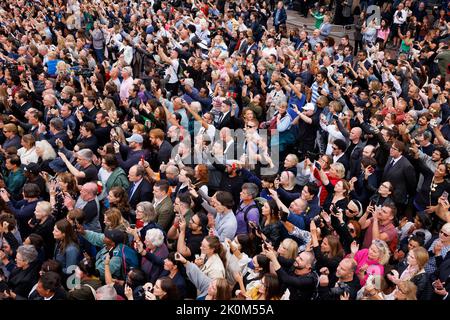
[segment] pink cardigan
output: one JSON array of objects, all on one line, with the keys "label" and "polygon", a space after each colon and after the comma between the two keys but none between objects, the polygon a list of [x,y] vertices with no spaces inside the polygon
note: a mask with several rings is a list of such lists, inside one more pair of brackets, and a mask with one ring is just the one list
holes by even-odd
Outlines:
[{"label": "pink cardigan", "polygon": [[358,274],[360,269],[366,264],[369,266],[366,271],[366,273],[364,277],[360,282],[361,286],[364,286],[366,282],[369,275],[376,275],[383,276],[384,274],[384,266],[379,263],[378,261],[370,260],[368,257],[368,249],[364,249],[360,250],[355,254],[354,258],[357,263],[356,275],[357,274]]}]

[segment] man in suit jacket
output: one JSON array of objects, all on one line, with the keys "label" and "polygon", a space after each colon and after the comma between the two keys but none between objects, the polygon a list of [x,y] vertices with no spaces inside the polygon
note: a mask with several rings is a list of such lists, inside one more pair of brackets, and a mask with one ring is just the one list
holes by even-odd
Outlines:
[{"label": "man in suit jacket", "polygon": [[219,130],[225,127],[227,127],[231,129],[234,128],[233,122],[231,118],[231,112],[232,104],[230,100],[227,99],[222,102],[222,113],[219,118],[217,123],[216,123],[215,127]]},{"label": "man in suit jacket", "polygon": [[173,147],[169,142],[164,139],[164,131],[158,128],[150,130],[150,141],[152,146],[156,147],[156,157],[153,170],[158,170],[163,161],[166,165],[170,160]]},{"label": "man in suit jacket", "polygon": [[332,149],[333,163],[339,163],[343,164],[347,172],[349,168],[349,160],[345,152],[346,150],[347,145],[345,141],[341,139],[338,139],[334,141],[332,145]]},{"label": "man in suit jacket", "polygon": [[157,222],[162,228],[167,233],[172,224],[174,216],[174,209],[172,201],[168,194],[169,188],[169,184],[167,180],[159,180],[154,184],[153,188],[153,192],[154,198],[152,203],[155,209],[157,217]]},{"label": "man in suit jacket", "polygon": [[52,146],[56,151],[58,148],[56,142],[56,140],[60,139],[63,143],[64,147],[70,145],[70,141],[68,136],[63,126],[64,124],[62,119],[58,118],[54,118],[50,120],[49,125],[49,129],[50,133],[39,131],[41,130],[37,131],[40,132],[40,139],[38,140],[47,140]]},{"label": "man in suit jacket", "polygon": [[408,196],[412,197],[415,193],[415,189],[417,185],[415,170],[411,163],[403,155],[405,149],[405,145],[402,141],[395,140],[390,149],[390,155],[387,164],[384,169],[381,182],[389,181],[393,186],[394,191],[393,196],[394,201],[401,214],[404,209],[408,200]]},{"label": "man in suit jacket", "polygon": [[130,168],[129,172],[128,177],[130,181],[130,186],[128,190],[129,203],[133,210],[135,210],[137,204],[143,201],[152,201],[153,197],[153,189],[151,184],[144,178],[145,174],[145,168],[140,165],[135,165]]},{"label": "man in suit jacket", "polygon": [[273,24],[275,28],[276,32],[279,32],[279,26],[281,25],[285,25],[287,20],[287,16],[286,11],[284,7],[283,1],[279,1],[277,5],[277,10],[276,8],[273,14]]}]

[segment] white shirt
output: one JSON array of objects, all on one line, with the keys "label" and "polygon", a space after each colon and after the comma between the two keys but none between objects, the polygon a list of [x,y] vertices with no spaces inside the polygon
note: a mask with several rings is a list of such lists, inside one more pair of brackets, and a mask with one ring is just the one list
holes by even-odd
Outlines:
[{"label": "white shirt", "polygon": [[171,59],[171,63],[169,67],[165,70],[165,75],[170,77],[168,83],[172,83],[171,84],[178,82],[178,78],[177,74],[179,66],[179,62],[178,59]]},{"label": "white shirt", "polygon": [[343,153],[337,156],[333,156],[333,163],[337,163],[338,161],[345,153]]},{"label": "white shirt", "polygon": [[[400,156],[396,159],[392,158],[391,160],[392,166],[396,166],[394,165],[403,157],[401,156]],[[393,164],[392,162],[393,160]]]}]

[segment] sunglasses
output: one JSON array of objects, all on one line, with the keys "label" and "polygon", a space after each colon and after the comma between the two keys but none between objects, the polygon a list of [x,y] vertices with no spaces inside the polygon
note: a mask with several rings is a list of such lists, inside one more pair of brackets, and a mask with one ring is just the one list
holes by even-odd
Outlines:
[{"label": "sunglasses", "polygon": [[445,236],[445,237],[449,237],[450,235],[441,230],[440,233],[441,234]]}]

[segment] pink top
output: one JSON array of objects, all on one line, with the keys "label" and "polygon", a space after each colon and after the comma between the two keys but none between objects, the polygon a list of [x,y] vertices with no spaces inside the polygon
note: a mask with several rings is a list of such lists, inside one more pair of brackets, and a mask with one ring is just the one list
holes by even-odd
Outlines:
[{"label": "pink top", "polygon": [[364,277],[360,282],[361,286],[364,286],[366,282],[369,275],[374,275],[383,276],[384,274],[384,266],[380,264],[376,261],[369,259],[368,254],[369,249],[363,249],[361,250],[360,250],[355,254],[354,259],[357,263],[356,275],[357,274],[358,274],[360,269],[365,265],[368,265],[368,268],[366,269],[366,273]]},{"label": "pink top", "polygon": [[390,31],[390,29],[388,28],[385,30],[384,31],[381,27],[380,29],[378,29],[377,37],[383,39],[385,41],[386,41],[389,35]]}]

